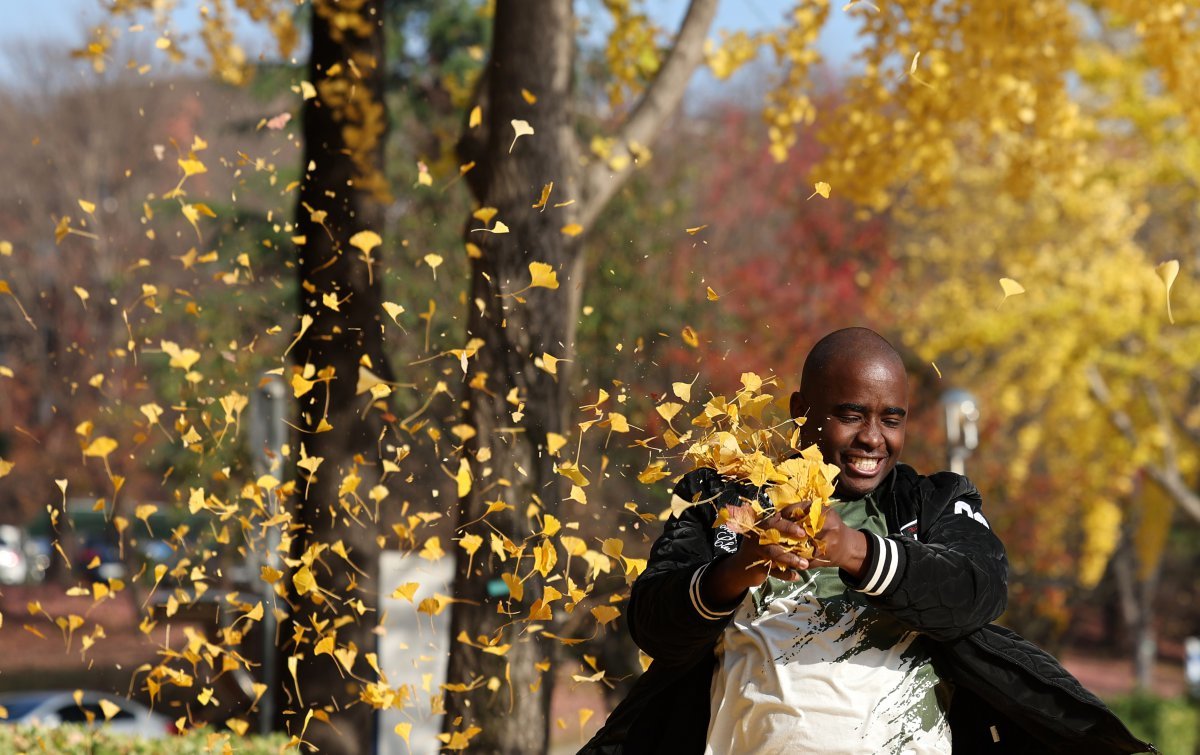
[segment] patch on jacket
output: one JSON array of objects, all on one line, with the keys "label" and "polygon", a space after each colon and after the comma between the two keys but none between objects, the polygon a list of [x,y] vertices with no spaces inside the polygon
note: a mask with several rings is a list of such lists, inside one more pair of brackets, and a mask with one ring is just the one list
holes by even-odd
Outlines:
[{"label": "patch on jacket", "polygon": [[900,534],[904,536],[910,537],[915,540],[918,539],[919,523],[918,518],[900,527]]},{"label": "patch on jacket", "polygon": [[975,511],[967,501],[959,500],[954,502],[954,513],[968,516],[981,524],[990,530],[990,525],[984,517],[981,512]]},{"label": "patch on jacket", "polygon": [[738,536],[725,525],[720,525],[715,530],[714,543],[714,547],[730,554],[736,553],[738,549]]}]

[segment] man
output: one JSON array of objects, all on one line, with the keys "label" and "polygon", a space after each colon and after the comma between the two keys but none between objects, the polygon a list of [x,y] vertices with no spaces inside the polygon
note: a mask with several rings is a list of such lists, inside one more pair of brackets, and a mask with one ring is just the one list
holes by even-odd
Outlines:
[{"label": "man", "polygon": [[[673,493],[686,500],[714,502],[690,507],[668,522],[633,590],[627,613],[632,637],[655,661],[583,753],[757,753],[761,752],[886,753],[1040,752],[1086,747],[1098,752],[1138,752],[1148,749],[1051,658],[1006,630],[988,625],[1005,607],[1007,566],[1004,550],[982,514],[980,494],[966,478],[946,472],[925,477],[897,462],[904,446],[908,382],[901,358],[880,335],[860,327],[831,333],[815,345],[805,361],[799,390],[791,397],[791,414],[801,425],[802,446],[817,444],[825,460],[839,468],[835,497],[818,537],[822,551],[809,560],[754,534],[737,536],[715,524],[718,509],[758,494],[750,485],[722,479],[713,469],[699,469],[680,480]],[[798,504],[773,514],[761,528],[802,540]]]}]

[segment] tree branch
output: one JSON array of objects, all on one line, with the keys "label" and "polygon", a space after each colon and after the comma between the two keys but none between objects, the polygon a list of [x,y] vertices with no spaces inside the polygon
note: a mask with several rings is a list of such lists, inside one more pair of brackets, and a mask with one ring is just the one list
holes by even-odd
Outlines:
[{"label": "tree branch", "polygon": [[[1200,497],[1183,479],[1176,464],[1165,466],[1147,464],[1144,468],[1148,476],[1157,484],[1196,522],[1200,522]],[[1089,366],[1086,371],[1087,377],[1092,395],[1100,404],[1108,410],[1110,422],[1132,443],[1136,445],[1137,437],[1132,420],[1128,414],[1117,408],[1113,402],[1111,392],[1096,366]],[[1166,411],[1160,400],[1155,402],[1153,394],[1150,398],[1157,410]]]},{"label": "tree branch", "polygon": [[[691,0],[672,49],[658,72],[627,119],[614,136],[616,142],[610,161],[596,160],[588,167],[584,179],[580,222],[586,227],[590,227],[607,203],[627,178],[634,166],[629,144],[648,145],[679,106],[691,77],[701,61],[704,40],[715,16],[718,0]],[[620,170],[614,170],[609,163],[620,156],[628,158],[627,164]]]}]

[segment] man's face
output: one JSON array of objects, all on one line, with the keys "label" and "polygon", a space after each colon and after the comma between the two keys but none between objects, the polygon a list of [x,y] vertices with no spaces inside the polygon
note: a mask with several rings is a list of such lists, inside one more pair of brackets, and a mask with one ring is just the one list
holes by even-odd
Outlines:
[{"label": "man's face", "polygon": [[907,379],[902,366],[886,360],[867,357],[850,357],[834,361],[827,370],[791,396],[792,417],[807,417],[801,431],[803,447],[816,443],[826,462],[838,466],[837,496],[845,501],[861,498],[881,484],[897,463],[904,445],[907,408]]}]

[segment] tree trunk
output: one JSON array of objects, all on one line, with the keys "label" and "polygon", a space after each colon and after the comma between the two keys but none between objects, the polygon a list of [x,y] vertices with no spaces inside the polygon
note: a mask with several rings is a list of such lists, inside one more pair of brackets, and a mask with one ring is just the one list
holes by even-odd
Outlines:
[{"label": "tree trunk", "polygon": [[[487,516],[492,526],[519,547],[533,532],[527,508],[536,502],[547,512],[556,513],[562,496],[550,456],[545,452],[547,432],[565,434],[565,374],[556,378],[534,364],[543,353],[569,359],[572,349],[570,324],[582,279],[581,253],[560,228],[575,221],[577,204],[554,210],[553,203],[578,197],[580,165],[570,114],[575,24],[571,0],[501,0],[496,4],[493,47],[483,89],[486,133],[463,141],[464,160],[475,160],[479,167],[467,175],[478,203],[498,209],[496,218],[510,229],[505,235],[471,230],[484,224],[468,219],[467,239],[480,247],[483,255],[473,260],[468,336],[484,340],[472,364],[472,376],[485,372],[487,380],[464,393],[466,421],[477,431],[467,446],[474,480],[470,493],[460,500],[460,525],[480,519],[487,508],[486,499],[501,499],[512,508]],[[528,610],[512,603],[520,613],[512,618],[498,612],[498,598],[489,597],[488,584],[498,585],[501,572],[514,569],[511,557],[503,564],[487,557],[485,545],[468,573],[468,559],[459,557],[454,596],[469,602],[454,605],[451,636],[465,632],[473,642],[503,634],[511,649],[501,657],[458,643],[452,650],[448,671],[449,683],[489,680],[472,691],[447,694],[444,731],[454,733],[474,725],[482,728],[471,740],[472,749],[493,753],[537,753],[546,750],[552,677],[537,670],[536,664],[551,659],[555,649],[551,642],[525,630]],[[560,289],[535,288],[521,294],[524,304],[512,295],[530,283],[529,262],[546,262],[558,272]],[[525,607],[543,594],[543,583],[536,571],[524,581]],[[532,209],[546,183],[555,183],[549,206],[540,211]],[[514,141],[513,119],[528,121],[536,133]],[[506,400],[514,388],[525,415],[512,416],[519,408]],[[488,526],[479,523],[466,529],[488,540]],[[521,94],[524,88],[538,97],[531,106]],[[533,562],[526,556],[519,576],[525,577]]]},{"label": "tree trunk", "polygon": [[[364,411],[370,396],[356,394],[360,365],[367,359],[374,374],[390,379],[383,348],[380,317],[382,298],[379,262],[350,243],[353,235],[364,230],[382,231],[384,203],[389,200],[382,170],[386,117],[382,102],[383,0],[352,3],[314,0],[312,18],[312,47],[308,78],[318,93],[303,104],[304,173],[296,215],[297,235],[305,238],[298,250],[298,271],[301,278],[300,312],[313,320],[291,352],[296,365],[315,385],[299,397],[299,434],[293,438],[292,459],[322,458],[316,470],[301,468],[289,551],[293,574],[307,566],[320,588],[302,594],[293,579],[285,579],[295,608],[279,632],[282,660],[276,681],[284,692],[279,717],[291,733],[299,735],[309,709],[325,709],[332,725],[310,720],[303,740],[317,745],[321,752],[354,754],[372,752],[374,736],[374,708],[358,701],[360,687],[345,670],[368,680],[375,677],[362,658],[375,650],[377,548],[373,510],[363,505],[364,492],[378,484],[378,442],[384,425],[377,410]],[[336,649],[356,648],[354,668],[343,670],[331,654],[314,654],[317,641],[333,635]],[[294,686],[286,661],[291,654],[300,658]],[[352,565],[327,548],[341,541]],[[361,478],[354,491],[342,482],[353,475]],[[338,627],[337,618],[353,620]]]}]

